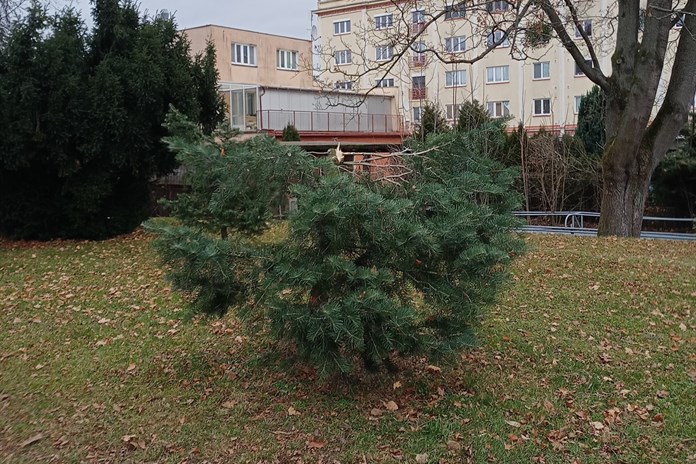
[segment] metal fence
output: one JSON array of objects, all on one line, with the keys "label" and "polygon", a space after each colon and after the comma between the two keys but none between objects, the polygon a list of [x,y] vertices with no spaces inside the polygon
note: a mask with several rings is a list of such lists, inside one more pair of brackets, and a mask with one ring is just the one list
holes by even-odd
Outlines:
[{"label": "metal fence", "polygon": [[[600,213],[595,212],[575,211],[561,211],[557,212],[545,211],[519,211],[512,214],[520,217],[533,218],[545,217],[558,219],[558,222],[563,221],[563,226],[558,225],[552,226],[531,224],[522,228],[523,231],[533,233],[569,234],[583,236],[596,236],[597,232],[597,228],[586,227],[585,218],[596,219],[600,218]],[[696,241],[696,233],[673,232],[641,231],[641,238]],[[696,231],[696,218],[681,218],[650,216],[644,216],[643,220],[649,222],[659,222],[673,224],[683,224],[692,230]]]}]

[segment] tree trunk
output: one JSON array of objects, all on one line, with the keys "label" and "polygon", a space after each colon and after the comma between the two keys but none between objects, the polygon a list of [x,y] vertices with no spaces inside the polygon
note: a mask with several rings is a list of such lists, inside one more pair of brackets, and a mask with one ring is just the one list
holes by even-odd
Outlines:
[{"label": "tree trunk", "polygon": [[603,189],[601,207],[601,213],[598,231],[598,236],[610,236],[639,237],[642,226],[642,218],[648,192],[648,185],[637,176],[626,172],[604,172],[603,177]]},{"label": "tree trunk", "polygon": [[[653,170],[655,165],[652,152],[643,147],[638,151],[633,143],[621,146],[616,143],[605,154],[602,173],[603,187],[601,206],[601,213],[598,230],[598,236],[640,237],[644,211]],[[639,151],[634,156],[625,155],[632,152]],[[623,156],[616,155],[621,152]]]}]

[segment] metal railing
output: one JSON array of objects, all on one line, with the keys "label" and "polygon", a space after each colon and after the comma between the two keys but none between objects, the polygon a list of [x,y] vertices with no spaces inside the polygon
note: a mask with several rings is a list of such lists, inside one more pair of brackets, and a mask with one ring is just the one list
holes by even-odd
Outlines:
[{"label": "metal railing", "polygon": [[423,87],[423,88],[416,87],[411,89],[411,99],[414,100],[422,100],[427,98],[427,88]]},{"label": "metal railing", "polygon": [[375,114],[301,111],[283,110],[262,110],[259,119],[262,130],[283,130],[288,124],[292,124],[298,131],[321,132],[356,132],[379,133],[403,133],[404,129],[401,116],[388,114]]},{"label": "metal railing", "polygon": [[417,68],[424,67],[426,64],[426,56],[422,54],[418,54],[411,57],[411,61],[410,63],[412,68]]},{"label": "metal railing", "polygon": [[[586,227],[585,218],[599,219],[600,213],[596,212],[578,211],[519,211],[513,213],[515,216],[531,218],[532,217],[546,217],[559,218],[563,220],[563,226],[554,225],[550,226],[544,225],[528,225],[522,228],[523,231],[537,233],[571,234],[583,236],[589,236],[596,235],[597,228]],[[642,231],[640,237],[645,238],[679,240],[691,240],[696,241],[696,233],[670,232]],[[644,216],[642,221],[673,223],[691,224],[692,230],[696,230],[696,218],[681,218],[650,216]]]}]

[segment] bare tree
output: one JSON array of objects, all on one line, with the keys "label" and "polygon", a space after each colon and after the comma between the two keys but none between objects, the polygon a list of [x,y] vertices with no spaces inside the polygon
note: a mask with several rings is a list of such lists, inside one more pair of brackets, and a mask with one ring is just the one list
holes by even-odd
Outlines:
[{"label": "bare tree", "polygon": [[[696,91],[696,0],[617,0],[609,2],[609,8],[596,15],[596,20],[603,23],[607,37],[598,37],[586,29],[584,22],[592,12],[592,2],[561,0],[446,1],[424,0],[391,0],[390,8],[396,12],[393,27],[383,29],[369,23],[362,26],[358,58],[351,67],[331,66],[331,60],[327,59],[326,73],[318,78],[330,84],[330,78],[338,74],[355,83],[355,89],[370,92],[379,86],[376,81],[365,78],[377,73],[388,76],[419,53],[445,64],[470,64],[481,60],[505,42],[513,60],[537,59],[548,51],[549,40],[559,41],[587,77],[604,90],[606,101],[606,144],[602,161],[602,182],[603,186],[599,235],[639,236],[651,175],[674,141],[687,119]],[[467,53],[455,53],[438,42],[447,34],[440,30],[444,17],[465,14],[469,29]],[[350,49],[350,44],[343,40],[339,43],[324,42],[318,51],[322,56],[333,57],[340,49]],[[387,59],[376,59],[366,54],[369,45],[384,44],[392,49]],[[611,55],[611,69],[602,69],[601,57]],[[422,11],[422,21],[412,21],[413,11]]]}]

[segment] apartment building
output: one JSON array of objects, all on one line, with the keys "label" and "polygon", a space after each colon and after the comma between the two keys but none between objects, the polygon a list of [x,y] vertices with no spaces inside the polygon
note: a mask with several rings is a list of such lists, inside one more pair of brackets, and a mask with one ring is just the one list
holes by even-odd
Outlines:
[{"label": "apartment building", "polygon": [[349,132],[376,133],[401,132],[401,120],[395,113],[394,97],[386,93],[363,96],[348,89],[332,92],[325,92],[316,85],[312,73],[312,44],[309,40],[263,33],[215,25],[206,25],[183,30],[190,42],[192,54],[204,51],[208,41],[212,42],[216,50],[218,71],[220,76],[219,88],[228,107],[231,126],[245,132],[268,131],[272,133],[279,132],[288,124],[292,124],[302,133],[345,133]]},{"label": "apartment building", "polygon": [[[378,0],[318,0],[318,8],[314,12],[314,53],[322,57],[314,63],[318,69],[322,60],[327,72],[316,72],[325,85],[362,91],[377,87],[393,88],[399,111],[410,123],[418,123],[426,101],[438,104],[449,121],[454,121],[462,102],[475,99],[485,105],[492,117],[512,117],[511,125],[521,122],[531,131],[543,127],[561,131],[574,131],[581,97],[589,91],[593,84],[581,71],[565,48],[554,38],[542,47],[527,47],[523,34],[508,37],[502,29],[511,11],[508,1],[475,2],[463,1],[458,3],[451,0],[392,1]],[[614,27],[608,18],[615,14],[615,3],[609,0],[578,2],[582,28],[596,50],[601,67],[609,72]],[[393,57],[402,52],[398,47],[409,37],[415,37],[412,46],[395,61]],[[569,31],[581,50],[586,50],[583,35],[579,30]],[[444,9],[445,14],[434,21],[433,14]],[[475,61],[471,63],[456,62],[463,59]],[[480,55],[486,55],[477,61],[471,59]]]}]

